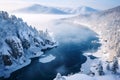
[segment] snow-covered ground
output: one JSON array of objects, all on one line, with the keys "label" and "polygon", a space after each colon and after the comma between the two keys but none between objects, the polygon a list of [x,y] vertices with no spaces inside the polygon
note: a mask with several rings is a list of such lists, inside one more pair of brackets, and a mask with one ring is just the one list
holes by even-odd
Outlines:
[{"label": "snow-covered ground", "polygon": [[43,63],[47,63],[53,61],[56,57],[51,54],[49,55],[39,59],[39,62]]},{"label": "snow-covered ground", "polygon": [[119,76],[115,77],[117,76],[112,75],[98,76],[92,77],[85,74],[79,73],[77,73],[77,74],[66,77],[64,78],[67,80],[120,80]]},{"label": "snow-covered ground", "polygon": [[[59,72],[57,75],[55,79],[53,80],[120,80],[120,59],[118,58],[119,69],[117,70],[117,74],[113,74],[111,70],[107,70],[107,65],[108,63],[104,61],[102,61],[103,68],[104,74],[105,75],[98,75],[96,71],[97,71],[97,68],[94,68],[98,65],[95,65],[101,60],[99,58],[94,60],[92,60],[88,57],[87,57],[88,61],[87,59],[86,63],[82,64],[81,72],[73,74],[71,74],[67,76],[62,76]],[[95,75],[93,75],[87,74],[91,71],[89,70],[93,70],[94,73],[95,71]],[[83,54],[85,55],[88,56],[88,53]],[[113,63],[110,63],[110,67],[111,67]],[[92,65],[93,67],[91,67]]]}]

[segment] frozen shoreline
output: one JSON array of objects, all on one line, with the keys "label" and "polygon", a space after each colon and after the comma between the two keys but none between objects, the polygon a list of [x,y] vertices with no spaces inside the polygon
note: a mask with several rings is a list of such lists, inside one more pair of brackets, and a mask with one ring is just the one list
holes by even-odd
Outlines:
[{"label": "frozen shoreline", "polygon": [[96,29],[97,28],[88,24],[77,21],[72,21],[74,22],[70,21],[67,21],[67,22],[75,24],[82,25],[89,28],[90,29],[97,33],[100,41],[101,45],[97,52],[96,52],[91,55],[102,58],[102,60],[106,61],[109,60],[109,53],[105,54],[102,53],[105,53],[106,46],[107,46],[104,41],[103,39],[105,39],[104,36],[103,37],[101,32],[103,31],[99,31]]},{"label": "frozen shoreline", "polygon": [[[41,51],[39,52],[37,52],[36,55],[31,55],[28,57],[26,57],[28,58],[24,60],[27,60],[21,64],[16,62],[17,63],[15,63],[11,66],[7,66],[3,69],[5,70],[0,70],[1,72],[0,73],[0,77],[9,78],[11,74],[12,73],[30,64],[31,62],[31,58],[39,57],[43,54],[45,54]],[[52,45],[46,45],[43,49],[47,50],[49,48],[53,48],[58,45],[56,44]],[[52,57],[55,59],[55,57],[53,55]]]}]

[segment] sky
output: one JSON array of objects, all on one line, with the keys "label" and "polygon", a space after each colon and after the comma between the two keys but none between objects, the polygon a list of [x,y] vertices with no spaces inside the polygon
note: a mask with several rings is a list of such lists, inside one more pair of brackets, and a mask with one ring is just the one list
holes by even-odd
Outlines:
[{"label": "sky", "polygon": [[113,7],[118,6],[120,5],[120,0],[0,0],[0,10],[11,11],[15,10],[29,6],[33,4],[40,4],[50,6],[65,7],[74,7],[72,8],[82,6],[87,6],[97,9],[103,10],[108,9]]}]

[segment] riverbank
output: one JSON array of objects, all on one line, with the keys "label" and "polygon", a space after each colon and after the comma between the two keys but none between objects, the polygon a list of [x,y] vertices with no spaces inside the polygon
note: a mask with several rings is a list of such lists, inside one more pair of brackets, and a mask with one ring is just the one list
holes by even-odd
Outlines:
[{"label": "riverbank", "polygon": [[[36,54],[28,55],[30,56],[26,58],[28,59],[24,59],[24,62],[20,63],[22,64],[15,62],[17,63],[15,63],[11,66],[4,66],[4,70],[0,70],[1,71],[0,78],[4,77],[2,78],[4,79],[5,78],[9,78],[11,74],[11,73],[15,72],[15,71],[20,69],[30,64],[31,63],[31,59],[34,58],[39,57],[45,53],[43,51],[37,52],[36,53],[36,49],[31,49],[35,51],[32,51]],[[51,49],[57,46],[59,45],[56,43],[53,45],[47,45],[42,48],[45,50]],[[41,48],[41,50],[42,50],[42,49]]]}]

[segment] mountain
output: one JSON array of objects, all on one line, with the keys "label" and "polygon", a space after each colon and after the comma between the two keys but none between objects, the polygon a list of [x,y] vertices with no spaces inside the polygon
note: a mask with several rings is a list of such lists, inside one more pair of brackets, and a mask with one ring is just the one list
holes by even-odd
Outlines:
[{"label": "mountain", "polygon": [[82,7],[72,8],[58,8],[61,10],[69,14],[89,14],[94,13],[100,11],[96,9],[95,9],[85,6],[80,6]]},{"label": "mountain", "polygon": [[120,58],[120,42],[119,44],[120,38],[119,40],[120,34],[120,6],[117,6],[117,7],[102,11],[91,14],[85,15],[81,15],[67,19],[66,20],[66,21],[75,23],[76,24],[84,25],[90,28],[100,35],[101,41],[103,45],[102,44],[101,51],[101,55],[106,54],[110,55],[106,58],[110,58],[110,60],[112,60],[114,56],[119,56]]},{"label": "mountain", "polygon": [[17,12],[30,13],[39,13],[52,14],[66,14],[66,13],[58,9],[53,7],[49,7],[38,4],[34,4],[34,5],[21,9],[14,11]]},{"label": "mountain", "polygon": [[38,4],[35,4],[26,8],[21,9],[14,11],[17,12],[30,13],[40,13],[53,14],[90,14],[96,12],[98,12],[98,10],[85,6],[80,7],[76,8],[65,8],[53,7],[49,7]]},{"label": "mountain", "polygon": [[51,48],[55,46],[55,42],[53,38],[50,35],[47,30],[45,32],[41,31],[37,31],[35,28],[31,28],[33,27],[27,25],[27,23],[23,22],[24,21],[20,18],[15,17],[17,16],[12,15],[10,16],[7,12],[1,11],[0,12],[0,77],[9,77],[10,73],[14,72],[14,71],[27,65],[31,62],[30,58],[41,56],[43,54],[42,50],[44,49]]}]

